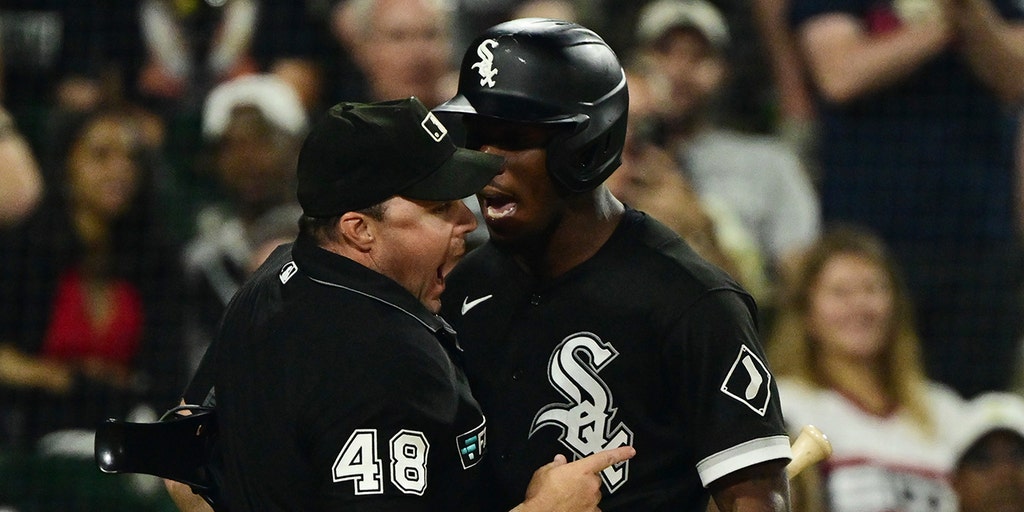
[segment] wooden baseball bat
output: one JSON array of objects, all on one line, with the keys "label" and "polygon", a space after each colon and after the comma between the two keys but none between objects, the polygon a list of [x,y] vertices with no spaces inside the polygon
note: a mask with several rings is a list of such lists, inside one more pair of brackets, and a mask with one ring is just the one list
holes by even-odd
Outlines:
[{"label": "wooden baseball bat", "polygon": [[804,425],[792,445],[793,457],[786,467],[787,477],[792,479],[803,470],[829,457],[832,452],[832,446],[826,435],[813,425]]}]

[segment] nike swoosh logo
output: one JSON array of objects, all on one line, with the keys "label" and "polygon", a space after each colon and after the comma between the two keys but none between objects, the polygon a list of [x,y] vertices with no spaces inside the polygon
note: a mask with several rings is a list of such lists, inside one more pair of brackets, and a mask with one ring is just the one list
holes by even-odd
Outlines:
[{"label": "nike swoosh logo", "polygon": [[469,301],[468,295],[464,300],[463,304],[461,308],[461,314],[464,315],[470,310],[474,307],[487,300],[493,297],[493,295],[487,295],[471,301]]}]

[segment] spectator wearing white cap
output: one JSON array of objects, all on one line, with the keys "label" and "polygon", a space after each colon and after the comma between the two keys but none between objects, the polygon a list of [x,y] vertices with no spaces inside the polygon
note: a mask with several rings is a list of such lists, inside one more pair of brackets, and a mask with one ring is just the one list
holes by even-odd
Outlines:
[{"label": "spectator wearing white cap", "polygon": [[[816,239],[820,230],[820,211],[815,191],[797,154],[779,139],[725,128],[717,119],[717,104],[722,98],[730,72],[726,51],[731,43],[729,29],[720,12],[706,0],[657,0],[644,6],[639,15],[636,32],[641,57],[654,63],[646,68],[661,100],[657,103],[661,142],[673,153],[702,200],[735,213],[745,231],[754,238],[767,270],[769,283],[786,271],[786,262]],[[771,296],[762,296],[758,299],[767,307]]]},{"label": "spectator wearing white cap", "polygon": [[976,397],[969,403],[966,417],[959,423],[963,425],[954,447],[955,461],[951,480],[960,500],[960,512],[1024,512],[1024,398],[1016,394],[1001,392],[989,392]]},{"label": "spectator wearing white cap", "polygon": [[281,236],[295,235],[300,210],[294,201],[295,166],[299,145],[307,130],[307,116],[296,92],[286,83],[272,75],[250,75],[221,84],[208,95],[203,110],[202,128],[204,140],[209,149],[211,166],[219,187],[215,198],[200,209],[196,218],[195,234],[183,253],[189,291],[187,342],[195,357],[194,364],[213,336],[222,311],[252,268],[254,255],[260,251],[262,226],[292,224],[294,231]]}]

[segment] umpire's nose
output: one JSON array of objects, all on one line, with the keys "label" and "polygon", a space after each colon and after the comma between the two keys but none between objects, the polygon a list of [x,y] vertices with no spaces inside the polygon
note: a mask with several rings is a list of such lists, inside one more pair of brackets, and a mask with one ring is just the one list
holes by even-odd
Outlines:
[{"label": "umpire's nose", "polygon": [[466,204],[464,201],[456,201],[456,208],[457,210],[455,215],[456,233],[461,236],[464,236],[477,228],[478,224],[476,217]]}]

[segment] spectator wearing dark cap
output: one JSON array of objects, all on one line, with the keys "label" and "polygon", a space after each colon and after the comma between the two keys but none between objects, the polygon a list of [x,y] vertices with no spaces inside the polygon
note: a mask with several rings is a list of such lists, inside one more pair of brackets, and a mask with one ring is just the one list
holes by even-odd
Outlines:
[{"label": "spectator wearing dark cap", "polygon": [[[415,98],[369,104],[343,103],[335,106],[313,126],[297,158],[298,199],[303,211],[297,240],[276,250],[231,301],[219,332],[185,396],[185,403],[211,406],[215,396],[224,460],[223,496],[232,512],[255,510],[474,510],[477,491],[483,489],[481,459],[486,456],[486,422],[461,369],[455,332],[437,315],[445,277],[465,251],[465,236],[477,226],[473,215],[461,200],[484,186],[502,167],[501,157],[455,147],[445,127]],[[592,510],[599,498],[599,471],[632,455],[632,448],[625,447],[567,465],[563,456],[540,469],[520,510]]]},{"label": "spectator wearing dark cap", "polygon": [[961,422],[962,428],[954,449],[955,459],[952,482],[959,498],[960,512],[1024,512],[1024,398],[1015,394],[1000,392],[990,392],[975,397],[968,405],[968,412]]}]

